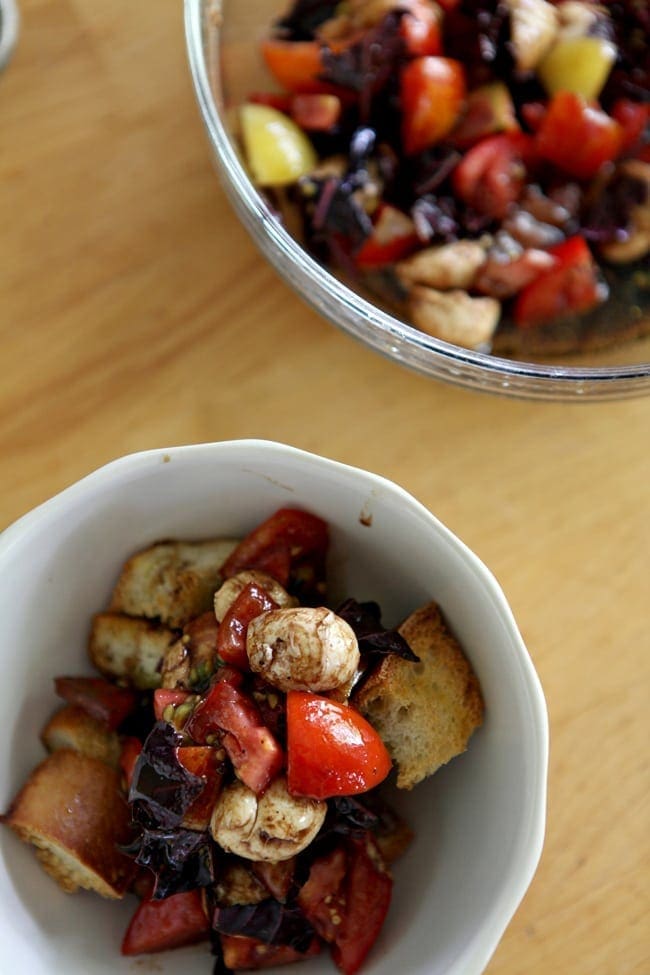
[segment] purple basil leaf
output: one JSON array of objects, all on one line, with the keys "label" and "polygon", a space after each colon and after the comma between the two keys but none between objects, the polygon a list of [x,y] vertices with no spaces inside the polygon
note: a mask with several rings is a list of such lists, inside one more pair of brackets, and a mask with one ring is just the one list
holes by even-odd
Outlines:
[{"label": "purple basil leaf", "polygon": [[367,30],[359,41],[339,52],[324,47],[322,58],[323,70],[320,76],[322,80],[340,87],[353,90],[359,94],[359,114],[363,123],[370,118],[373,100],[397,75],[399,67],[406,54],[405,45],[399,29],[404,11],[391,11],[377,25]]},{"label": "purple basil leaf", "polygon": [[296,906],[283,904],[273,898],[267,898],[259,903],[251,905],[217,906],[214,911],[212,921],[213,928],[220,933],[251,937],[272,945],[289,945],[299,952],[307,951],[314,936],[314,930]]},{"label": "purple basil leaf", "polygon": [[581,230],[587,240],[597,243],[605,243],[611,241],[624,241],[628,239],[632,221],[631,215],[634,208],[649,204],[647,186],[642,180],[624,172],[618,172],[611,180],[604,191],[600,191],[596,199],[587,204],[580,220]]},{"label": "purple basil leaf", "polygon": [[286,15],[276,21],[276,25],[282,37],[293,41],[313,39],[315,30],[323,23],[334,16],[341,0],[296,0]]},{"label": "purple basil leaf", "polygon": [[361,653],[384,655],[395,654],[407,660],[414,662],[420,662],[418,658],[398,631],[394,629],[386,629],[381,623],[379,604],[372,602],[360,603],[353,599],[348,599],[336,609],[336,614],[348,622],[357,637]]},{"label": "purple basil leaf", "polygon": [[156,880],[152,900],[164,899],[172,894],[212,885],[215,879],[214,850],[212,841],[207,833],[184,829],[168,830],[158,830],[144,829],[136,840],[125,851],[134,858],[136,863],[149,869],[154,875]]},{"label": "purple basil leaf", "polygon": [[359,799],[351,796],[341,796],[330,800],[330,812],[335,823],[333,829],[340,833],[347,833],[371,830],[377,826],[378,816]]},{"label": "purple basil leaf", "polygon": [[175,749],[184,742],[179,733],[167,722],[161,721],[155,724],[145,742],[136,763],[128,798],[135,819],[143,826],[169,829],[179,826],[187,810],[205,786],[203,780],[183,767],[178,760]]},{"label": "purple basil leaf", "polygon": [[613,29],[613,41],[617,51],[617,59],[599,99],[607,110],[619,98],[628,98],[641,102],[648,102],[650,87],[650,6],[646,0],[612,0],[606,7]]}]

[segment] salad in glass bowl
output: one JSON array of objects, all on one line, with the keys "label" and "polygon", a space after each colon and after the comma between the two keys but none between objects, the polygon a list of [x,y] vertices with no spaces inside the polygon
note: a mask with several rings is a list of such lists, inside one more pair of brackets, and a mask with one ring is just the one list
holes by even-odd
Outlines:
[{"label": "salad in glass bowl", "polygon": [[603,6],[584,0],[350,0],[298,0],[270,26],[259,51],[273,85],[249,92],[238,113],[238,129],[249,171],[278,213],[293,223],[309,251],[425,333],[463,347],[508,355],[572,353],[603,348],[650,332],[650,10],[640,0],[616,0]]}]

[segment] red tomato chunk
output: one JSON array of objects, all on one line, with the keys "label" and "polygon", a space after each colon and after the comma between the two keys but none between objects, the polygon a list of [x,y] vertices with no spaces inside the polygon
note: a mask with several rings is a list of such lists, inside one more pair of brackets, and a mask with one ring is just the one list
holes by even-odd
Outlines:
[{"label": "red tomato chunk", "polygon": [[583,237],[575,236],[550,249],[550,253],[557,258],[557,265],[543,273],[524,288],[517,297],[514,310],[515,323],[521,328],[533,327],[568,314],[585,311],[595,306],[606,297],[606,289],[599,281],[596,266],[588,246]]},{"label": "red tomato chunk", "polygon": [[249,624],[255,618],[263,613],[276,609],[278,605],[263,588],[254,583],[249,583],[239,594],[226,614],[219,627],[217,639],[217,653],[223,661],[242,670],[248,670],[249,666],[246,648],[246,638]]},{"label": "red tomato chunk", "polygon": [[284,766],[284,753],[271,733],[264,725],[258,710],[251,698],[227,681],[217,681],[208,692],[189,720],[186,729],[195,741],[205,741],[209,735],[225,732],[222,741],[240,779],[257,794],[261,793]]},{"label": "red tomato chunk", "polygon": [[162,900],[154,901],[146,900],[141,902],[132,918],[123,940],[121,951],[123,955],[134,955],[156,952],[188,945],[207,939],[210,929],[209,921],[203,909],[201,895],[198,890],[174,894]]},{"label": "red tomato chunk", "polygon": [[385,746],[377,733],[361,714],[353,708],[309,692],[292,691],[287,694],[287,718],[288,788],[291,793],[317,799],[323,799],[334,796],[359,794],[375,787],[388,775],[392,764]]}]

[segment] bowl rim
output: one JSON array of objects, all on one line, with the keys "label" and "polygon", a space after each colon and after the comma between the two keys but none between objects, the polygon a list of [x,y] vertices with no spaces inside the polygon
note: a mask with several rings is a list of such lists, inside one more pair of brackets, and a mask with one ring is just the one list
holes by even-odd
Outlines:
[{"label": "bowl rim", "polygon": [[415,497],[395,482],[381,475],[280,442],[250,438],[155,448],[131,453],[110,461],[83,477],[20,517],[0,535],[0,567],[11,559],[13,552],[47,529],[48,524],[70,513],[79,499],[111,485],[125,484],[141,473],[154,470],[170,460],[196,459],[208,462],[217,456],[235,459],[239,457],[281,455],[306,470],[339,472],[346,479],[353,478],[404,501],[417,516],[464,560],[488,595],[493,610],[511,636],[509,652],[522,677],[522,695],[531,716],[531,786],[525,798],[526,812],[518,830],[508,871],[500,891],[468,943],[457,968],[456,963],[451,971],[455,975],[479,975],[488,963],[532,881],[543,850],[546,820],[549,748],[548,714],[543,689],[504,592],[492,572],[468,546]]},{"label": "bowl rim", "polygon": [[[521,362],[462,348],[427,335],[374,305],[340,281],[302,248],[274,215],[249,179],[218,110],[205,55],[206,18],[210,20],[210,30],[218,32],[223,13],[224,0],[184,0],[184,17],[187,53],[197,101],[224,190],[242,222],[266,258],[304,300],[343,331],[387,357],[425,375],[467,388],[521,398],[580,402],[636,396],[650,392],[650,363],[610,367],[587,367]],[[219,52],[217,43],[211,45],[215,59],[215,71],[219,66]]]},{"label": "bowl rim", "polygon": [[15,0],[0,0],[0,70],[7,64],[13,52],[18,37],[20,22],[19,10],[16,4]]}]

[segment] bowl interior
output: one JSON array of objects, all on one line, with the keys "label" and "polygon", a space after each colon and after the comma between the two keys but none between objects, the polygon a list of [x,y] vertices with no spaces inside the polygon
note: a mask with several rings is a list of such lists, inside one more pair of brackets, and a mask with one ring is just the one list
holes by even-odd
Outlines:
[{"label": "bowl interior", "polygon": [[[90,476],[7,530],[0,546],[0,566],[5,583],[0,595],[5,679],[0,687],[5,733],[0,744],[0,809],[4,810],[42,753],[37,733],[56,706],[51,679],[58,674],[90,672],[85,649],[91,613],[105,606],[122,561],[134,550],[163,537],[239,536],[280,505],[303,506],[327,518],[332,530],[331,575],[335,599],[344,594],[380,600],[386,623],[394,623],[431,597],[438,600],[476,668],[486,700],[486,724],[472,739],[468,752],[396,802],[417,834],[408,854],[395,865],[395,896],[388,922],[365,970],[370,975],[391,975],[400,968],[414,975],[476,975],[482,971],[531,879],[541,850],[545,800],[547,730],[543,695],[501,590],[483,565],[429,513],[402,490],[375,476],[269,443],[237,442],[149,452],[123,459]],[[91,894],[65,895],[40,870],[31,851],[3,829],[0,842],[5,869],[0,874],[0,902],[13,923],[0,944],[0,970],[23,968],[34,975],[63,971],[71,975],[137,971],[142,961],[119,958],[119,943],[136,902],[108,903]],[[155,957],[155,971],[199,973],[210,970],[206,947],[202,946]],[[310,971],[334,971],[329,958],[310,963]]]},{"label": "bowl interior", "polygon": [[199,104],[221,180],[238,214],[266,257],[309,304],[339,327],[386,356],[430,376],[464,387],[521,397],[545,399],[574,399],[615,398],[650,392],[650,336],[606,350],[577,356],[522,361],[466,350],[424,334],[379,305],[371,296],[360,294],[311,258],[278,220],[249,179],[240,158],[232,126],[233,110],[255,91],[269,91],[273,86],[259,56],[259,42],[284,6],[276,0],[262,0],[255,4],[237,4],[230,0],[185,0],[188,53]]}]

